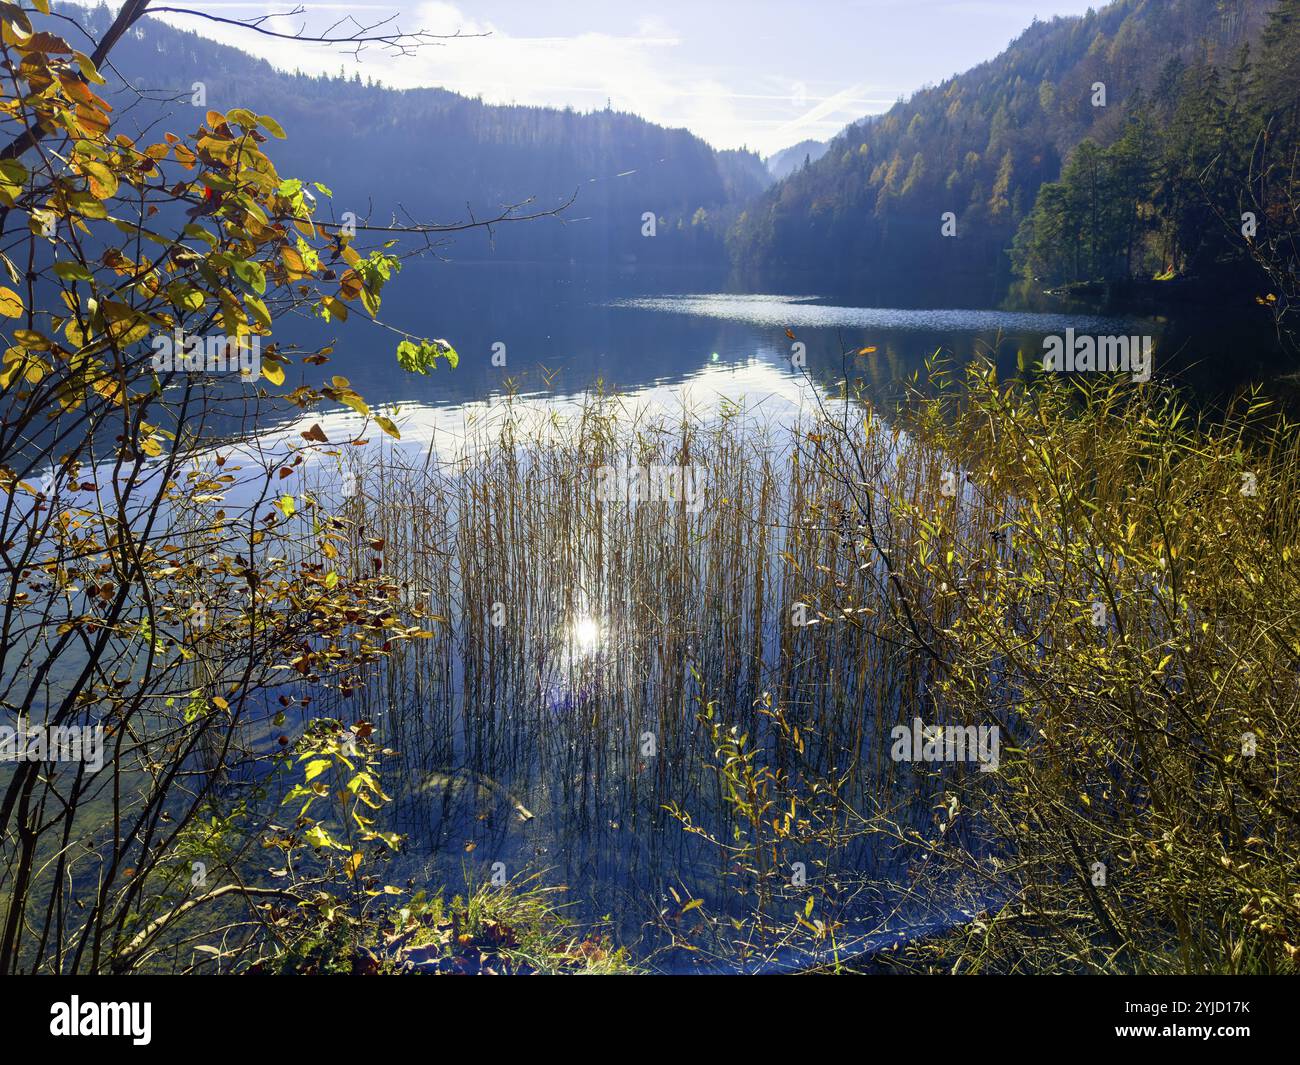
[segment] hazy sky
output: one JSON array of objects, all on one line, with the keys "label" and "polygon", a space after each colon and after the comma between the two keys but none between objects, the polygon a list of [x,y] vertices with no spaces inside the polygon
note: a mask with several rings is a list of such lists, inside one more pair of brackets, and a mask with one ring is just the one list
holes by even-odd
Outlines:
[{"label": "hazy sky", "polygon": [[[824,140],[855,118],[885,110],[899,97],[994,56],[1034,19],[1082,13],[1099,0],[906,0],[475,0],[395,4],[369,0],[353,3],[306,1],[306,14],[270,23],[286,30],[303,26],[321,32],[334,20],[353,14],[364,21],[396,12],[400,29],[489,34],[482,38],[448,42],[412,57],[392,58],[375,49],[361,57],[360,72],[399,87],[437,85],[493,102],[558,105],[587,110],[613,105],[666,125],[687,127],[717,147],[750,146],[766,155],[809,136]],[[355,60],[330,49],[281,41],[183,16],[167,16],[173,22],[251,51],[280,66],[316,72],[358,68]],[[295,4],[195,3],[186,4],[233,18],[290,10]]]}]

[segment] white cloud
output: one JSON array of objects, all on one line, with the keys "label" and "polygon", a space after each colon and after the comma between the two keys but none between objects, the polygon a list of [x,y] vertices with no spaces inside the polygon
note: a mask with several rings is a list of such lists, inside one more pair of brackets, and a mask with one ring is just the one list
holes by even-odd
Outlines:
[{"label": "white cloud", "polygon": [[[507,25],[474,16],[447,0],[430,0],[405,6],[386,28],[460,36],[412,55],[394,56],[378,45],[367,47],[355,61],[361,74],[397,88],[438,86],[491,102],[599,109],[610,103],[669,127],[686,127],[717,147],[751,146],[768,154],[808,136],[825,137],[867,112],[887,108],[898,93],[861,84],[838,90],[787,77],[775,77],[748,63],[730,67],[686,59],[682,32],[658,16],[641,17],[629,33],[585,32],[539,36],[512,33]],[[262,36],[246,28],[178,14],[165,14],[166,21],[258,55],[282,69],[329,75],[353,68],[354,58],[326,45]],[[318,34],[346,15],[368,24],[400,10],[396,7],[313,1],[303,14],[270,20],[265,25],[287,34],[306,28]],[[250,18],[286,11],[283,3],[218,2],[204,4],[203,10],[229,18]],[[333,32],[346,34],[356,26],[345,21]]]}]

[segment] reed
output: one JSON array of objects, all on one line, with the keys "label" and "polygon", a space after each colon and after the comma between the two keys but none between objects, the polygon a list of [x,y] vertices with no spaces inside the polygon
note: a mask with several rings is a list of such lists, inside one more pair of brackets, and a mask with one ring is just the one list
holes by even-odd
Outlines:
[{"label": "reed", "polygon": [[[566,416],[506,400],[452,449],[392,453],[366,464],[348,510],[352,575],[384,570],[437,638],[400,645],[359,699],[402,755],[408,796],[421,775],[444,766],[473,769],[516,793],[539,816],[527,831],[458,824],[412,797],[400,805],[426,877],[454,862],[540,867],[579,890],[592,913],[614,913],[619,935],[659,965],[840,965],[902,943],[919,967],[1109,971],[1291,969],[1296,939],[1295,791],[1297,454],[1293,431],[1254,402],[1216,422],[1196,421],[1167,391],[1045,381],[1002,384],[980,363],[967,379],[912,398],[886,421],[866,404],[826,402],[784,422],[736,407],[647,415],[597,394]],[[916,720],[951,730],[997,729],[1001,766],[900,760],[893,731]],[[602,470],[621,467],[700,467],[701,499],[627,502],[600,497]],[[1243,494],[1244,472],[1264,490]]]},{"label": "reed", "polygon": [[[504,402],[449,452],[394,451],[353,470],[358,486],[344,510],[351,532],[344,565],[354,577],[381,567],[436,638],[397,647],[352,711],[381,722],[386,740],[403,753],[406,793],[431,771],[451,766],[484,775],[515,791],[540,818],[528,846],[558,860],[555,876],[582,883],[602,912],[617,911],[629,936],[651,927],[651,947],[689,948],[734,959],[737,950],[700,911],[746,922],[751,916],[730,866],[699,833],[683,833],[673,811],[688,810],[709,837],[725,837],[751,818],[728,801],[726,781],[710,771],[718,739],[699,711],[707,703],[726,708],[727,720],[761,748],[782,785],[812,792],[833,779],[835,801],[859,808],[897,792],[898,766],[888,758],[888,728],[920,699],[923,677],[891,628],[840,622],[879,614],[880,572],[866,559],[853,524],[853,490],[824,458],[828,427],[817,414],[781,423],[744,409],[685,410],[673,416],[630,414],[618,397],[592,395],[571,416],[541,415],[523,403]],[[874,918],[857,904],[864,885],[886,876],[892,861],[843,824],[797,857],[768,862],[758,879],[768,906],[804,907],[807,891],[790,883],[793,862],[824,871],[823,887],[843,911],[839,923]],[[698,468],[699,498],[629,502],[601,498],[602,469]],[[908,476],[922,461],[905,438],[875,422],[860,425],[854,437],[864,459],[919,493],[920,481]],[[463,856],[417,799],[404,804],[413,850],[447,848],[441,863]],[[494,860],[518,861],[510,839],[487,838],[472,853],[484,874]],[[904,797],[905,806],[925,809],[925,789]],[[314,489],[323,498],[338,488],[324,478]]]}]

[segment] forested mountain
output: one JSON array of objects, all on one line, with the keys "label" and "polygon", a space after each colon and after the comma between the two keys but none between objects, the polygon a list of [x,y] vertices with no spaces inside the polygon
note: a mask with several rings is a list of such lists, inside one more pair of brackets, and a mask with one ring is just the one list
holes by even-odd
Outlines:
[{"label": "forested mountain", "polygon": [[[335,78],[287,74],[239,50],[152,20],[144,20],[114,51],[113,71],[145,96],[119,85],[114,98],[127,126],[193,130],[207,110],[246,106],[278,118],[289,136],[274,156],[282,173],[323,182],[333,191],[333,210],[372,219],[444,223],[498,215],[504,206],[532,201],[523,212],[546,211],[577,198],[559,217],[458,235],[449,254],[469,258],[678,265],[726,263],[775,273],[798,267],[845,279],[870,278],[933,292],[948,281],[972,279],[998,289],[1018,275],[1039,286],[1089,280],[1224,272],[1241,255],[1221,221],[1245,210],[1250,167],[1274,165],[1296,128],[1274,117],[1297,97],[1297,0],[1119,0],[1096,13],[1035,23],[996,58],[851,126],[828,144],[805,140],[763,161],[752,151],[717,151],[688,131],[664,129],[629,113],[494,105],[436,88],[394,91],[343,70]],[[1275,121],[1269,159],[1255,157],[1252,149],[1268,121]],[[77,12],[93,32],[103,32],[109,11]],[[191,104],[193,83],[203,82],[205,101]],[[655,238],[644,237],[648,214],[655,215]],[[1200,186],[1211,179],[1212,203]]]},{"label": "forested mountain", "polygon": [[[1295,21],[1281,16],[1271,20],[1275,0],[1122,0],[1082,17],[1036,21],[998,57],[897,104],[887,113],[852,125],[832,142],[824,158],[794,172],[747,209],[729,235],[735,261],[760,268],[795,267],[862,276],[936,280],[961,277],[1010,279],[1012,241],[1037,202],[1040,186],[1058,180],[1066,163],[1074,185],[1095,170],[1087,142],[1102,148],[1120,144],[1130,170],[1166,171],[1159,187],[1166,198],[1190,197],[1189,174],[1214,154],[1216,138],[1231,125],[1238,142],[1257,132],[1266,98],[1275,104],[1295,96]],[[1148,185],[1130,172],[1131,188],[1106,190],[1105,197],[1129,196],[1127,212],[1141,256],[1121,254],[1110,231],[1104,241],[1087,236],[1086,259],[1074,260],[1079,214],[1075,201],[1055,229],[1042,223],[1021,236],[1020,265],[1033,276],[1041,266],[1056,280],[1103,274],[1118,261],[1179,270],[1202,254],[1137,205],[1148,203]],[[1164,228],[1164,246],[1147,252],[1146,238]],[[944,236],[943,215],[955,215],[955,236]],[[1205,225],[1204,218],[1169,225]],[[1164,164],[1176,156],[1177,175]],[[1247,71],[1247,55],[1261,59]]]},{"label": "forested mountain", "polygon": [[[1294,271],[1300,197],[1300,83],[1300,2],[1279,3],[1254,48],[1244,44],[1226,66],[1203,57],[1190,64],[1175,56],[1166,62],[1151,93],[1134,93],[1124,106],[1121,125],[1105,142],[1088,136],[1072,150],[1060,180],[1041,186],[1033,210],[1020,226],[1012,260],[1025,279],[1035,283],[1187,278],[1223,285],[1253,285],[1256,265],[1273,275],[1279,268]],[[1270,288],[1295,291],[1294,278],[1270,277]]]},{"label": "forested mountain", "polygon": [[[279,120],[289,139],[276,145],[275,160],[281,174],[321,182],[331,188],[335,213],[351,211],[363,218],[444,223],[498,215],[503,205],[534,201],[525,212],[552,209],[578,195],[561,217],[495,227],[491,243],[483,230],[455,238],[454,253],[459,258],[557,259],[623,263],[697,263],[726,258],[721,236],[742,205],[772,181],[757,153],[719,152],[686,130],[665,128],[613,109],[588,113],[540,107],[497,106],[437,88],[398,91],[365,81],[344,69],[337,78],[287,74],[239,50],[146,18],[115,48],[109,87],[121,89],[110,96],[129,129],[159,122],[162,129],[192,132],[207,111],[246,107]],[[76,15],[93,32],[102,32],[111,19],[107,7]],[[203,82],[207,99],[199,107],[191,103],[193,83]],[[655,239],[642,236],[646,213],[656,215]],[[145,93],[143,101],[122,86],[114,72]]]},{"label": "forested mountain", "polygon": [[766,160],[767,170],[777,180],[783,179],[807,163],[820,159],[828,149],[829,143],[812,139],[806,139],[798,143],[775,153]]}]

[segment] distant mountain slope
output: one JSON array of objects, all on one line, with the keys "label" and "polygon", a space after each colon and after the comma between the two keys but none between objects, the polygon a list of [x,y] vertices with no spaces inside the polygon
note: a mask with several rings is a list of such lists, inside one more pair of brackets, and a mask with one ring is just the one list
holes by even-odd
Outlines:
[{"label": "distant mountain slope", "polygon": [[[879,278],[1010,277],[1009,249],[1018,226],[1033,206],[1039,186],[1060,176],[1064,156],[1086,136],[1106,145],[1122,134],[1125,102],[1158,90],[1172,63],[1228,65],[1243,44],[1258,40],[1275,0],[1121,0],[1082,17],[1036,21],[998,57],[895,105],[888,113],[851,125],[831,143],[825,156],[771,188],[744,212],[729,237],[734,260],[740,265],[766,269],[794,267]],[[941,218],[948,211],[956,218],[956,238],[943,237]],[[1095,84],[1105,85],[1104,107],[1098,92]]]},{"label": "distant mountain slope", "polygon": [[766,160],[767,171],[777,180],[783,179],[808,162],[820,159],[826,153],[829,143],[812,139],[806,139],[794,145],[776,152]]},{"label": "distant mountain slope", "polygon": [[[334,208],[386,221],[395,212],[422,222],[453,222],[468,216],[493,217],[503,205],[534,199],[532,210],[556,207],[577,193],[577,200],[562,218],[497,227],[492,246],[483,232],[456,237],[453,254],[463,258],[493,254],[500,257],[629,262],[695,262],[726,259],[720,236],[741,205],[759,194],[771,181],[757,153],[719,152],[686,130],[662,128],[631,114],[609,110],[589,113],[538,107],[496,106],[437,88],[398,91],[360,81],[359,75],[325,78],[286,74],[239,50],[147,18],[112,53],[112,69],[151,98],[137,103],[125,89],[112,97],[128,124],[194,129],[208,107],[224,112],[241,105],[278,119],[289,139],[275,146],[274,158],[281,174],[321,181],[332,189]],[[102,7],[78,17],[96,33],[106,27],[111,15]],[[195,81],[206,87],[206,105],[193,108],[189,98]],[[656,238],[642,237],[644,214],[656,215]]]}]

